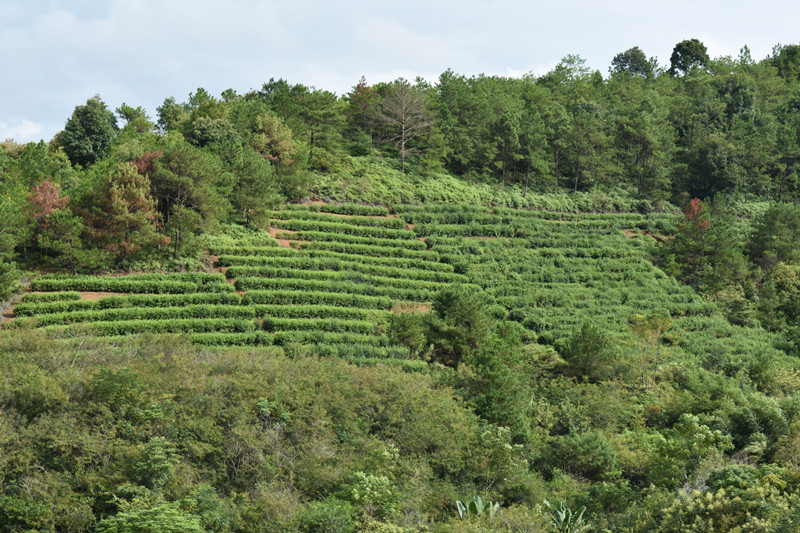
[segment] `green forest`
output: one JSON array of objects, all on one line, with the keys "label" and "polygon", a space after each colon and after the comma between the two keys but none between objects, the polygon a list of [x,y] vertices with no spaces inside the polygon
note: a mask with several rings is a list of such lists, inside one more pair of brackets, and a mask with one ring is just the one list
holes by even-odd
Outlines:
[{"label": "green forest", "polygon": [[635,47],[615,55],[606,73],[590,70],[580,56],[568,55],[547,74],[512,77],[442,73],[436,81],[398,79],[372,85],[363,77],[344,95],[275,78],[242,94],[230,88],[216,97],[200,87],[184,98],[166,97],[153,115],[125,102],[112,111],[99,94],[78,105],[52,140],[22,144],[8,138],[0,148],[0,532],[237,532],[436,533],[459,532],[797,532],[800,524],[800,45],[777,45],[766,59],[755,61],[745,46],[737,57],[710,58],[702,41],[677,42],[667,67]]}]

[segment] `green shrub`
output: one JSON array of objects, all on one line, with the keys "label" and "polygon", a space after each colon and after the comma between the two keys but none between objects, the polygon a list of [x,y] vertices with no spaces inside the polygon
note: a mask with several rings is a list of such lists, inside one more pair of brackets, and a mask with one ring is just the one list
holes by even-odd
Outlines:
[{"label": "green shrub", "polygon": [[597,432],[586,432],[582,433],[571,433],[565,436],[556,438],[551,445],[552,466],[561,470],[580,477],[584,477],[595,481],[610,480],[617,478],[621,475],[616,454],[603,435]]},{"label": "green shrub", "polygon": [[354,533],[356,526],[354,518],[354,509],[350,503],[332,497],[325,500],[313,502],[309,503],[302,513],[300,519],[300,531],[307,533],[318,533],[322,532],[331,533]]},{"label": "green shrub", "polygon": [[75,291],[68,291],[64,292],[57,292],[35,293],[27,293],[22,296],[21,302],[26,303],[41,303],[45,302],[68,301],[80,300],[81,296],[79,292]]}]

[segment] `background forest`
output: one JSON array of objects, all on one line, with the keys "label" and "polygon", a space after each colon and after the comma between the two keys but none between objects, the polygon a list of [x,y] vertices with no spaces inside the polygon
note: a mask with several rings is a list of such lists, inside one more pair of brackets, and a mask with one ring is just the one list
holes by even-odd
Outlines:
[{"label": "background forest", "polygon": [[[168,96],[152,118],[142,108],[124,104],[112,111],[98,95],[77,106],[61,132],[47,143],[0,142],[0,296],[5,311],[40,273],[207,272],[213,265],[207,251],[282,219],[280,205],[312,199],[348,206],[336,214],[366,214],[367,206],[387,206],[411,225],[466,284],[439,289],[427,313],[398,313],[386,327],[394,344],[412,355],[399,363],[355,365],[294,344],[256,348],[202,348],[176,336],[107,341],[89,336],[65,341],[38,329],[7,327],[0,338],[0,531],[798,531],[800,523],[800,206],[800,45],[778,45],[766,59],[754,62],[745,46],[738,57],[709,58],[700,40],[678,42],[667,69],[636,47],[617,54],[605,76],[571,55],[542,77],[463,76],[448,70],[433,84],[421,79],[370,85],[364,77],[345,95],[274,79],[242,95],[230,89],[215,97],[200,87],[183,102]],[[536,262],[510,241],[467,241],[472,227],[489,220],[544,248],[558,249],[537,281],[600,279],[572,265],[599,258],[623,273],[612,290],[621,310],[595,309],[576,293],[547,295],[574,316],[567,329],[552,329],[541,308],[551,302],[514,300],[506,285],[528,280],[524,264]],[[600,237],[530,231],[516,209],[612,231]],[[513,269],[490,258],[513,258]]]}]

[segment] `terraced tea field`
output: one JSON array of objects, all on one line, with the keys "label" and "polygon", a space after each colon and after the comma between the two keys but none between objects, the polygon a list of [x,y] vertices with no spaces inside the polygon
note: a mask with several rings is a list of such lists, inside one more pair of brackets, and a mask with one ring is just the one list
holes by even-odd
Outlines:
[{"label": "terraced tea field", "polygon": [[[386,333],[393,312],[426,308],[437,290],[448,283],[473,284],[485,290],[495,315],[519,322],[526,329],[526,342],[552,343],[589,319],[613,332],[627,333],[633,315],[668,315],[674,323],[672,343],[705,360],[712,351],[719,364],[732,365],[747,352],[750,341],[764,343],[764,331],[734,327],[717,315],[715,308],[651,264],[653,240],[641,231],[658,232],[674,223],[670,215],[552,213],[469,206],[395,206],[391,215],[386,208],[349,205],[286,206],[272,214],[272,237],[210,240],[209,253],[216,258],[219,273],[143,274],[124,276],[85,276],[45,275],[33,281],[31,290],[16,307],[12,327],[42,327],[65,336],[88,333],[111,337],[143,332],[177,332],[200,344],[302,346],[314,353],[357,360],[373,359],[408,360],[408,349],[392,345]],[[85,299],[87,292],[117,293],[97,299]]]}]

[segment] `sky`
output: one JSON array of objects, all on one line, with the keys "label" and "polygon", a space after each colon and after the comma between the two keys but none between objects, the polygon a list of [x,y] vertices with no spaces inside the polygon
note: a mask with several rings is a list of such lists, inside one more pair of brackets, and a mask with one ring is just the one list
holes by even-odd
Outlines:
[{"label": "sky", "polygon": [[464,76],[546,74],[568,53],[581,56],[589,67],[606,75],[613,56],[635,46],[667,67],[674,44],[694,37],[706,44],[710,57],[735,56],[747,44],[755,61],[769,56],[775,45],[800,43],[800,3],[795,1],[619,0],[482,1],[468,0],[346,0],[338,2],[318,0],[0,0],[0,48],[3,52],[0,80],[0,140],[12,138],[18,142],[48,140],[63,128],[76,106],[98,94],[112,111],[124,103],[143,107],[156,119],[156,108],[169,96],[181,102],[200,87],[217,96],[230,87],[242,95],[275,77],[345,95],[364,75],[369,84],[420,76],[433,84],[447,68]]}]

